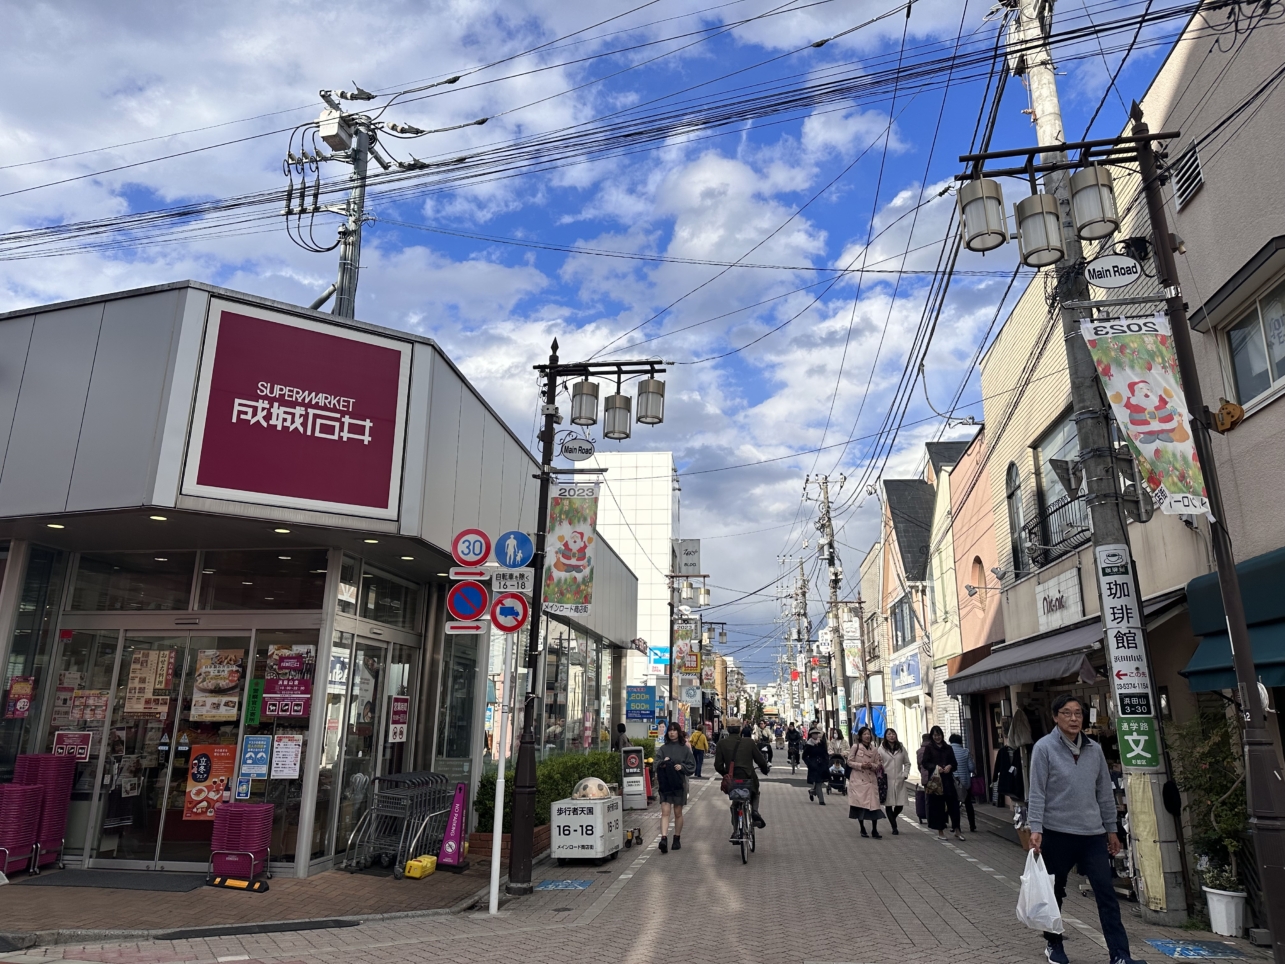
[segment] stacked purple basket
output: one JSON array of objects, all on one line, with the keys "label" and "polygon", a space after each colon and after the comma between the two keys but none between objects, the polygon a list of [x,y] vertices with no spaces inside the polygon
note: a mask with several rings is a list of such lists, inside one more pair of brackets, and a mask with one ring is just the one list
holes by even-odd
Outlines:
[{"label": "stacked purple basket", "polygon": [[251,880],[266,871],[273,824],[274,804],[224,803],[217,807],[211,844],[211,865],[215,875]]},{"label": "stacked purple basket", "polygon": [[23,785],[44,787],[44,802],[36,838],[39,847],[38,868],[59,860],[61,856],[77,762],[70,757],[47,754],[31,754],[17,756],[13,783]]},{"label": "stacked purple basket", "polygon": [[0,785],[0,872],[9,873],[29,866],[39,830],[43,799],[46,790],[42,787],[12,783]]}]

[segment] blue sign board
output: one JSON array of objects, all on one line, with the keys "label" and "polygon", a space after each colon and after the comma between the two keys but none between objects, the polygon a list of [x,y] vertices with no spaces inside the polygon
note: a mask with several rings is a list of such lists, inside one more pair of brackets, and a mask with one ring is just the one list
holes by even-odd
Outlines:
[{"label": "blue sign board", "polygon": [[250,800],[251,794],[251,777],[239,776],[237,780],[235,794],[235,800],[240,801]]},{"label": "blue sign board", "polygon": [[510,569],[518,569],[527,567],[534,556],[534,547],[532,539],[524,532],[513,530],[501,534],[495,543],[493,552],[496,560],[502,567]]},{"label": "blue sign board", "polygon": [[917,650],[899,658],[894,653],[894,658],[891,663],[890,671],[892,692],[896,693],[919,688],[921,684],[920,656]]},{"label": "blue sign board", "polygon": [[271,749],[271,735],[245,735],[243,739],[243,745],[240,770],[239,774],[242,778],[253,779],[268,779],[269,773],[269,756]]},{"label": "blue sign board", "polygon": [[649,686],[626,686],[626,719],[647,720],[653,719],[656,699],[655,687]]}]

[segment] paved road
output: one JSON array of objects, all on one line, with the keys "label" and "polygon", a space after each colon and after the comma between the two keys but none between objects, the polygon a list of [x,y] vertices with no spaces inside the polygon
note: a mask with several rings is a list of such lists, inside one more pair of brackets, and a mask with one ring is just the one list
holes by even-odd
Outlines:
[{"label": "paved road", "polygon": [[[628,850],[604,869],[590,865],[537,867],[536,880],[590,881],[585,890],[546,890],[506,904],[496,919],[483,912],[447,916],[370,920],[356,927],[171,942],[45,947],[0,957],[0,961],[201,962],[260,961],[276,964],[381,964],[411,960],[473,964],[483,961],[565,964],[672,964],[682,961],[788,964],[923,964],[1043,961],[1041,939],[1017,923],[1012,910],[1024,856],[1018,847],[984,831],[944,845],[904,816],[899,837],[884,833],[883,840],[861,839],[842,798],[832,797],[825,808],[808,803],[805,782],[784,766],[764,781],[762,812],[769,824],[747,866],[728,842],[730,821],[715,779],[695,783],[681,852],[662,854],[655,848],[657,817],[654,811],[637,819],[650,841],[643,850]],[[1104,961],[1106,956],[1091,899],[1070,898],[1067,948],[1073,961]],[[1161,956],[1141,943],[1142,936],[1209,936],[1144,928],[1133,909],[1125,908],[1136,955],[1156,962]]]}]

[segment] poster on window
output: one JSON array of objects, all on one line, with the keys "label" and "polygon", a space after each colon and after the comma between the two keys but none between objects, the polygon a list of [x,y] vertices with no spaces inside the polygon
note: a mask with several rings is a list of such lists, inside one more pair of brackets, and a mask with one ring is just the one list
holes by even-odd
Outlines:
[{"label": "poster on window", "polygon": [[316,661],[316,647],[311,644],[293,645],[272,645],[268,651],[261,710],[263,716],[300,718],[310,716],[312,685]]},{"label": "poster on window", "polygon": [[1210,507],[1190,428],[1191,418],[1186,409],[1168,318],[1163,312],[1150,317],[1113,318],[1082,322],[1081,329],[1119,425],[1138,463],[1139,471],[1158,508],[1166,514],[1209,514]]},{"label": "poster on window", "polygon": [[591,609],[594,571],[592,547],[595,541],[599,483],[557,484],[550,500],[549,510],[543,610],[550,613],[578,615],[587,615]]},{"label": "poster on window", "polygon": [[185,793],[183,820],[214,820],[216,805],[231,799],[231,784],[237,761],[237,748],[233,745],[194,745],[191,749],[191,756]]},{"label": "poster on window", "polygon": [[4,714],[5,719],[23,719],[28,716],[34,696],[35,682],[35,676],[14,676],[10,678]]},{"label": "poster on window", "polygon": [[233,721],[238,718],[239,694],[243,680],[243,651],[211,649],[198,651],[193,686],[193,692],[190,715],[191,720],[208,722]]}]

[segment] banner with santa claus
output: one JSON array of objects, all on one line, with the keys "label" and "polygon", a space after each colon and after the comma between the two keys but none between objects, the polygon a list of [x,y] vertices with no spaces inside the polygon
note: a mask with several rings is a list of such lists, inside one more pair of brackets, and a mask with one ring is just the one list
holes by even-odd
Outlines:
[{"label": "banner with santa claus", "polygon": [[594,567],[593,547],[596,537],[596,521],[600,483],[569,483],[555,485],[550,497],[544,571],[543,610],[550,613],[581,615],[589,614],[592,602]]},{"label": "banner with santa claus", "polygon": [[1115,318],[1087,320],[1080,326],[1118,423],[1139,466],[1140,473],[1158,508],[1166,514],[1208,514],[1210,510],[1202,473],[1189,426],[1192,422],[1185,404],[1168,318],[1163,312],[1150,317]]}]

